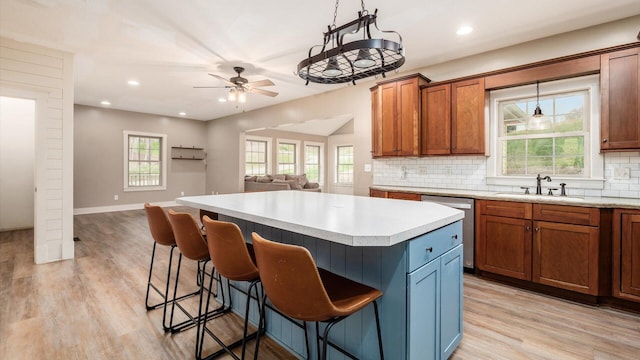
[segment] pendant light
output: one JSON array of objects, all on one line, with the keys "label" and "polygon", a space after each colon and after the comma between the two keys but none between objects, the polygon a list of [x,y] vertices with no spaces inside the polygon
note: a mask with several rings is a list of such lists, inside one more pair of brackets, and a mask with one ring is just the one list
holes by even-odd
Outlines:
[{"label": "pendant light", "polygon": [[550,121],[544,115],[541,109],[540,104],[539,85],[539,81],[536,81],[536,107],[533,114],[529,119],[527,126],[528,130],[545,130],[551,127]]},{"label": "pendant light", "polygon": [[[401,36],[397,32],[380,30],[377,25],[377,8],[372,15],[365,8],[364,1],[361,0],[361,9],[358,13],[358,18],[340,26],[335,25],[340,0],[336,0],[333,24],[328,26],[328,31],[323,34],[323,44],[310,47],[307,57],[300,62],[297,67],[297,73],[299,77],[306,81],[307,86],[310,82],[325,84],[335,84],[351,82],[373,76],[381,75],[385,78],[385,73],[397,69],[404,64],[405,60]],[[397,41],[383,38],[383,34],[393,34],[397,37]],[[377,38],[372,35],[372,30],[375,30]],[[321,49],[316,52],[316,48]]]}]

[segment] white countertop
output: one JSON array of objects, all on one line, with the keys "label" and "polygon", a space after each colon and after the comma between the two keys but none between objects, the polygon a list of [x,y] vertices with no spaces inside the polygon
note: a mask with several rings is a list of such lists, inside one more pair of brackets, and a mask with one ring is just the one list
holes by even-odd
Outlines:
[{"label": "white countertop", "polygon": [[513,194],[490,191],[450,189],[433,188],[392,186],[380,185],[373,185],[371,188],[384,191],[395,191],[420,194],[481,199],[523,202],[546,203],[561,205],[566,205],[587,207],[610,208],[617,208],[640,209],[640,199],[626,198],[602,197],[562,197],[558,196]]},{"label": "white countertop", "polygon": [[182,197],[175,199],[177,203],[218,213],[245,220],[270,226],[351,246],[390,246],[410,239],[462,219],[464,215],[462,211],[433,203],[335,194],[297,191],[268,191],[260,192]]}]

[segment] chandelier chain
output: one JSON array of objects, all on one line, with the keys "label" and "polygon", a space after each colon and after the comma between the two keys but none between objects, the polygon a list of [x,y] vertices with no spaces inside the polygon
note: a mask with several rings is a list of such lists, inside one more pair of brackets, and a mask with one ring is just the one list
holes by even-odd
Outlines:
[{"label": "chandelier chain", "polygon": [[361,0],[361,6],[363,15],[366,11],[365,8],[364,0]]},{"label": "chandelier chain", "polygon": [[334,14],[332,28],[335,28],[336,26],[336,21],[337,15],[339,4],[339,0],[336,0],[334,12]]}]

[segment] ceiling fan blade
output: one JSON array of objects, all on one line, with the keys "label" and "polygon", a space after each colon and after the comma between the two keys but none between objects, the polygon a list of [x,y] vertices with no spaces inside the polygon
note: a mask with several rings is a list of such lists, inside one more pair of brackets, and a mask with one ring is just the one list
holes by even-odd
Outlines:
[{"label": "ceiling fan blade", "polygon": [[275,97],[279,94],[276,92],[260,89],[254,88],[253,87],[250,91],[250,92],[268,96],[273,97]]},{"label": "ceiling fan blade", "polygon": [[195,86],[192,88],[235,88],[235,86]]},{"label": "ceiling fan blade", "polygon": [[217,75],[209,73],[209,75],[223,81],[228,84],[235,86],[235,84],[229,81],[229,80]]},{"label": "ceiling fan blade", "polygon": [[275,84],[270,80],[266,79],[265,80],[261,80],[252,82],[248,82],[247,84],[244,85],[254,88],[256,87],[275,86]]}]

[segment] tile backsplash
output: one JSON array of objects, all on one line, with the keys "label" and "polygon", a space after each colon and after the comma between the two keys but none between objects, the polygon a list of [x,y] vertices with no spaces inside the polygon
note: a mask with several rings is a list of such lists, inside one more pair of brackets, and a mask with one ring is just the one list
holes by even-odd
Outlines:
[{"label": "tile backsplash", "polygon": [[[397,186],[439,188],[448,189],[517,192],[521,191],[519,187],[487,185],[485,180],[487,173],[487,158],[483,156],[448,156],[444,157],[398,158],[373,159],[373,184],[383,186]],[[640,198],[640,152],[612,152],[605,154],[604,163],[604,170],[605,178],[604,189],[599,190],[571,188],[569,194],[575,196]],[[617,170],[619,176],[615,178],[625,178],[624,180],[614,179],[614,174]],[[625,179],[627,170],[629,179]]]}]

